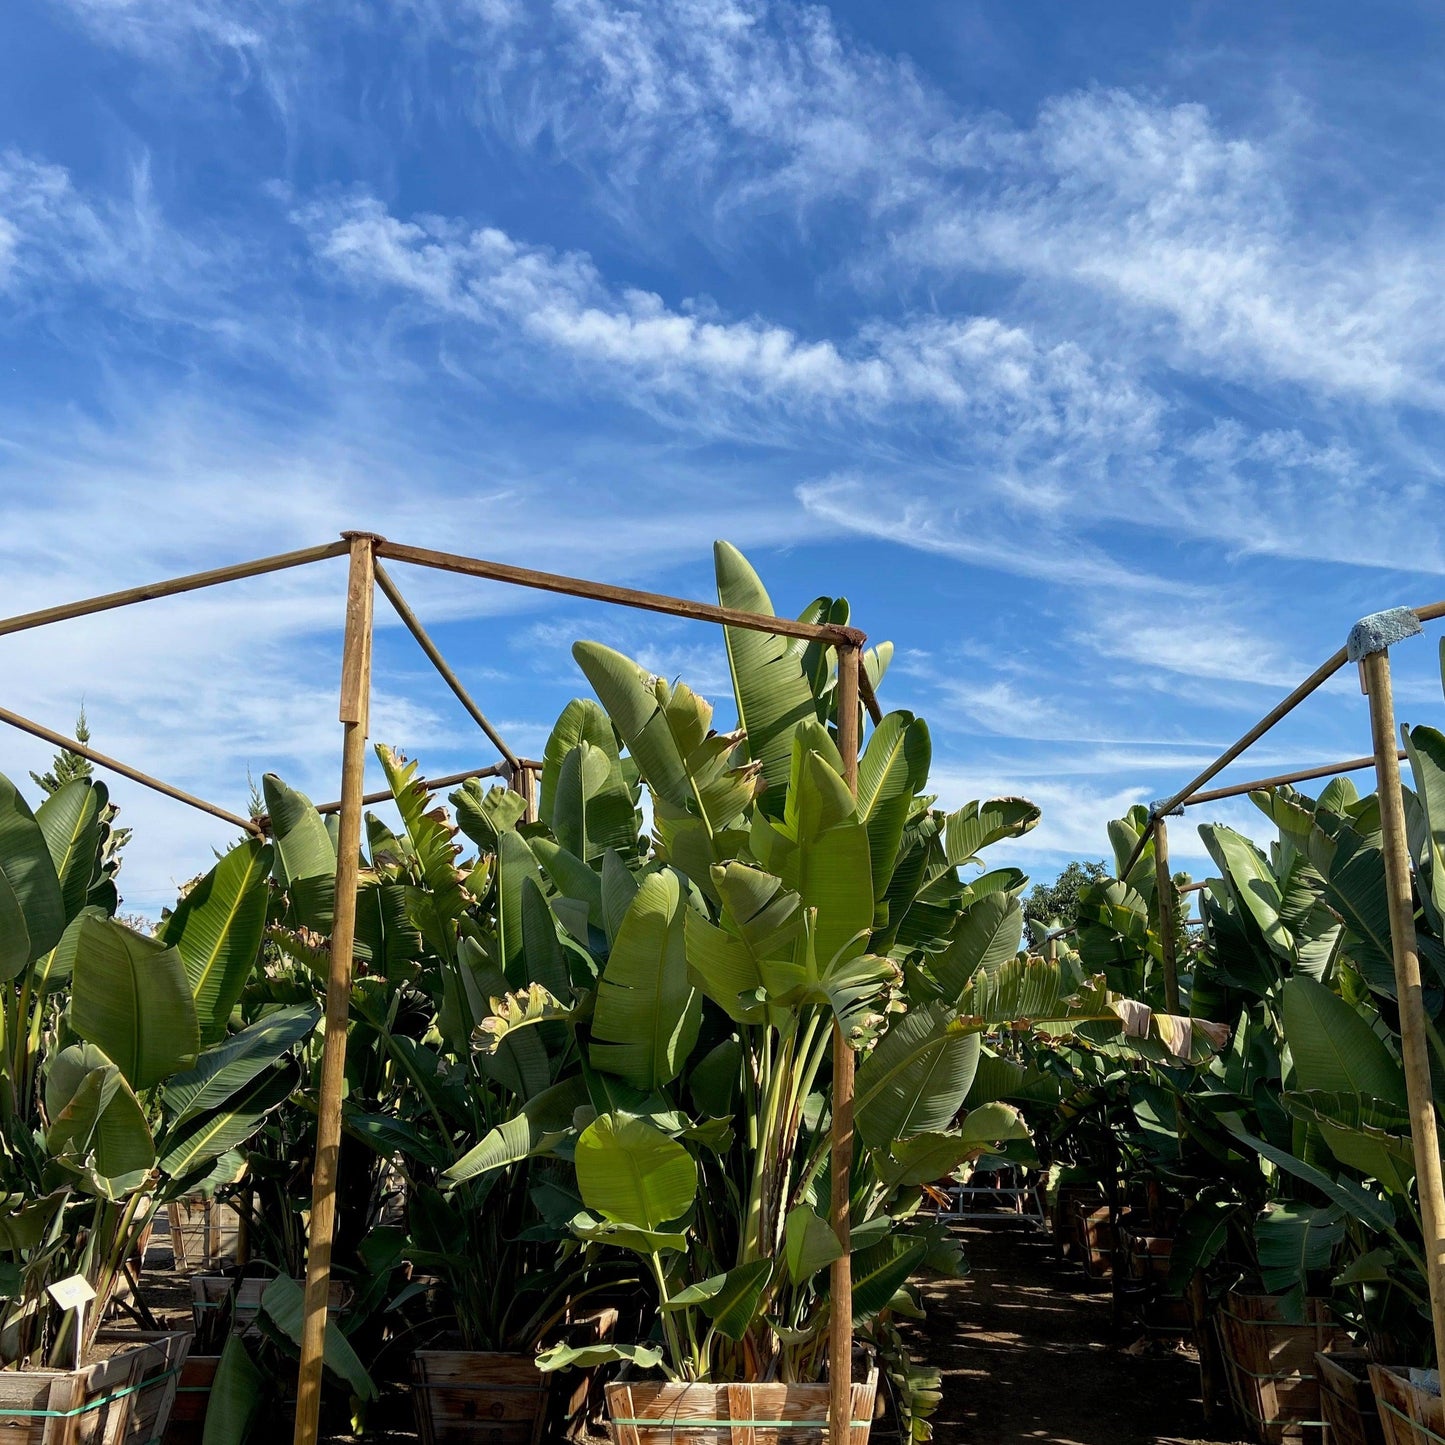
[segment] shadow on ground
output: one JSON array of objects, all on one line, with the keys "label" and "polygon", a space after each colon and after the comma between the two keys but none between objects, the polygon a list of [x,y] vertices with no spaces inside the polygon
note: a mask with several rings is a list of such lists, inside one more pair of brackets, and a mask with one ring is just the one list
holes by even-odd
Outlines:
[{"label": "shadow on ground", "polygon": [[1089,1281],[1078,1267],[1063,1262],[1046,1236],[1014,1229],[972,1227],[961,1232],[972,1273],[962,1280],[935,1281],[926,1287],[928,1321],[913,1335],[920,1352],[944,1373],[944,1399],[935,1417],[935,1445],[1190,1445],[1238,1441],[1237,1427],[1226,1421],[1216,1430],[1205,1427],[1194,1357],[1169,1341],[1153,1341],[1140,1353],[1127,1353],[1113,1331],[1110,1287]]}]

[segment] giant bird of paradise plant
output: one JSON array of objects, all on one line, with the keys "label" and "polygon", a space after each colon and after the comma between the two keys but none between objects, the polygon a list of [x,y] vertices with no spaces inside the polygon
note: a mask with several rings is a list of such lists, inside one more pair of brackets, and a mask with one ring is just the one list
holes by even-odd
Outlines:
[{"label": "giant bird of paradise plant", "polygon": [[59,1314],[46,1295],[48,1284],[81,1273],[98,1293],[86,1334],[97,1328],[129,1257],[161,1206],[238,1170],[238,1150],[301,1082],[293,1049],[315,1026],[317,1011],[305,1006],[273,1008],[241,1027],[232,1015],[259,957],[266,920],[272,849],[256,839],[241,841],[192,884],[154,937],[118,923],[107,848],[108,800],[104,785],[82,777],[64,783],[33,811],[9,780],[0,777],[0,1259],[0,1356],[5,1363],[70,1362],[72,1316]]}]

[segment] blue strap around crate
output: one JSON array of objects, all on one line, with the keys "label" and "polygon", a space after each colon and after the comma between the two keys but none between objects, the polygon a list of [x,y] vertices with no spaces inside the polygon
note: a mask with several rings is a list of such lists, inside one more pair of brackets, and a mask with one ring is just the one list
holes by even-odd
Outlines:
[{"label": "blue strap around crate", "polygon": [[0,1407],[0,1419],[8,1417],[26,1418],[67,1419],[90,1413],[138,1392],[150,1388],[180,1373],[180,1365],[142,1381],[102,1395],[91,1401],[68,1410],[30,1409],[11,1407]]},{"label": "blue strap around crate", "polygon": [[1439,1445],[1445,1445],[1445,1437],[1435,1432],[1422,1422],[1415,1419],[1401,1410],[1391,1402],[1377,1397],[1377,1405],[1407,1424],[1415,1431]]}]

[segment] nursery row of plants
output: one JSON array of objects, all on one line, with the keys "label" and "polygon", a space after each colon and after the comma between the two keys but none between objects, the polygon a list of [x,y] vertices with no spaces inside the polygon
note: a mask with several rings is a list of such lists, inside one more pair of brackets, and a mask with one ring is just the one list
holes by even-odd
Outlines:
[{"label": "nursery row of plants", "polygon": [[[1006,1163],[1049,1171],[1059,1214],[1092,1226],[1105,1252],[1142,1238],[1141,1288],[1151,1308],[1256,1323],[1368,1346],[1384,1365],[1429,1364],[1430,1324],[1398,1044],[1377,803],[1338,781],[1316,800],[1285,790],[1255,798],[1279,834],[1267,852],[1223,827],[1201,830],[1221,875],[1201,895],[1202,929],[1177,927],[1184,1009],[1166,1012],[1154,853],[1084,889],[1073,926],[1025,925],[1022,872],[985,863],[986,850],[1035,826],[1039,810],[1015,797],[942,810],[927,790],[932,746],[922,718],[889,711],[868,730],[853,791],[838,746],[836,662],[827,646],[726,627],[736,728],[717,732],[710,701],[595,642],[572,649],[586,693],[566,706],[546,743],[535,822],[519,794],[470,781],[439,801],[399,752],[377,747],[395,810],[365,817],[326,1371],[328,1429],[367,1429],[393,1383],[408,1382],[423,1439],[526,1441],[604,1407],[620,1440],[647,1440],[660,1417],[726,1432],[729,1419],[785,1419],[816,1436],[826,1415],[831,1266],[844,1248],[831,1216],[832,1034],[839,1027],[857,1058],[854,1161],[847,1183],[858,1436],[877,1415],[925,1441],[940,1375],[910,1358],[908,1325],[922,1316],[921,1277],[964,1270],[958,1241],[932,1207],[959,1172]],[[153,931],[117,917],[118,836],[105,785],[72,766],[42,781],[34,804],[0,779],[1,1093],[0,1419],[45,1440],[236,1442],[288,1427],[294,1389],[337,857],[335,821],[272,773],[263,778],[265,838],[243,838],[191,884]],[[136,1261],[158,1210],[200,1195],[228,1201],[241,1216],[242,1259],[230,1279],[197,1287],[196,1338],[152,1332]],[[1445,735],[1411,733],[1420,955],[1445,979]],[[1266,1352],[1265,1365],[1236,1362],[1236,1397],[1272,1440],[1316,1373]],[[772,614],[770,597],[740,553],[718,544],[718,595],[724,606]],[[1141,808],[1112,828],[1119,867],[1150,824]],[[96,1293],[83,1319],[50,1289],[79,1275]],[[846,624],[846,600],[822,597],[802,617]],[[881,691],[891,648],[866,654],[867,679]]]},{"label": "nursery row of plants", "polygon": [[[1218,1040],[1218,1053],[1199,1069],[1078,1049],[1024,1047],[1022,1090],[1011,1093],[1031,1123],[1031,1162],[1047,1165],[1056,1227],[1094,1275],[1112,1275],[1119,1310],[1163,1332],[1192,1327],[1201,1347],[1205,1390],[1224,1389],[1244,1422],[1261,1441],[1320,1437],[1417,1445],[1445,1434],[1435,1363],[1426,1259],[1402,1056],[1378,795],[1363,796],[1342,776],[1313,798],[1287,787],[1249,794],[1275,838],[1264,848],[1230,828],[1206,823],[1197,830],[1219,874],[1200,887],[1178,874],[1161,910],[1152,840],[1139,849],[1151,819],[1142,807],[1111,825],[1115,873],[1138,853],[1126,877],[1098,877],[1079,890],[1072,927],[1034,925],[1039,946],[1104,975],[1110,989],[1146,1003],[1163,999],[1163,928],[1173,928],[1189,1024]],[[1445,1052],[1438,1031],[1445,990],[1445,734],[1424,725],[1402,730],[1415,786],[1403,789],[1415,884],[1415,941],[1424,967],[1437,1112],[1445,1099]],[[1185,923],[1192,894],[1200,913]]]}]

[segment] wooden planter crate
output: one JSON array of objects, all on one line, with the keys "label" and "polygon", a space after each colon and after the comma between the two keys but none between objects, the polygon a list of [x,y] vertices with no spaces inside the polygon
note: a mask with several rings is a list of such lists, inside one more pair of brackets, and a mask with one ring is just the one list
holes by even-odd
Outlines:
[{"label": "wooden planter crate", "polygon": [[1063,1185],[1056,1191],[1052,1212],[1052,1227],[1055,1240],[1060,1250],[1067,1257],[1079,1249],[1079,1214],[1089,1208],[1096,1207],[1100,1200],[1099,1190],[1093,1186],[1079,1185]]},{"label": "wooden planter crate", "polygon": [[551,1390],[548,1379],[537,1369],[533,1356],[524,1354],[433,1350],[416,1352],[411,1356],[412,1390],[418,1433],[423,1445],[540,1445],[546,1423]]},{"label": "wooden planter crate", "polygon": [[1231,1293],[1225,1297],[1216,1319],[1231,1399],[1259,1445],[1323,1445],[1324,1432],[1315,1355],[1348,1346],[1348,1338],[1331,1319],[1328,1300],[1307,1299],[1302,1321],[1284,1320],[1277,1297]]},{"label": "wooden planter crate", "polygon": [[1087,1275],[1093,1279],[1107,1279],[1113,1275],[1117,1236],[1116,1227],[1111,1223],[1109,1206],[1100,1205],[1092,1208],[1080,1208],[1078,1215],[1079,1236],[1081,1253],[1080,1260]]},{"label": "wooden planter crate", "polygon": [[1138,1302],[1140,1319],[1147,1329],[1185,1333],[1193,1327],[1187,1299],[1170,1290],[1170,1272],[1174,1242],[1170,1235],[1150,1233],[1147,1227],[1122,1230],[1126,1276]]},{"label": "wooden planter crate", "polygon": [[[610,1420],[616,1445],[670,1445],[676,1441],[738,1445],[800,1445],[827,1440],[829,1389],[827,1383],[792,1385],[773,1383],[718,1385],[641,1380],[613,1383],[605,1387]],[[877,1369],[870,1365],[864,1378],[852,1383],[849,1445],[866,1445],[872,1422],[877,1385]]]},{"label": "wooden planter crate", "polygon": [[162,1438],[164,1445],[201,1445],[206,1415],[215,1374],[220,1361],[219,1355],[188,1355],[182,1367],[173,1408]]},{"label": "wooden planter crate", "polygon": [[1368,1370],[1368,1354],[1361,1349],[1317,1353],[1316,1362],[1320,1384],[1322,1417],[1329,1429],[1328,1445],[1384,1445],[1384,1437]]},{"label": "wooden planter crate", "polygon": [[1407,1369],[1370,1364],[1369,1374],[1379,1412],[1381,1429],[1387,1445],[1438,1445],[1445,1436],[1445,1401],[1411,1383]]},{"label": "wooden planter crate", "polygon": [[136,1346],[74,1371],[32,1370],[0,1372],[0,1436],[7,1445],[149,1445],[162,1436],[170,1416],[180,1375],[190,1343],[190,1334],[154,1334],[144,1336]]}]

